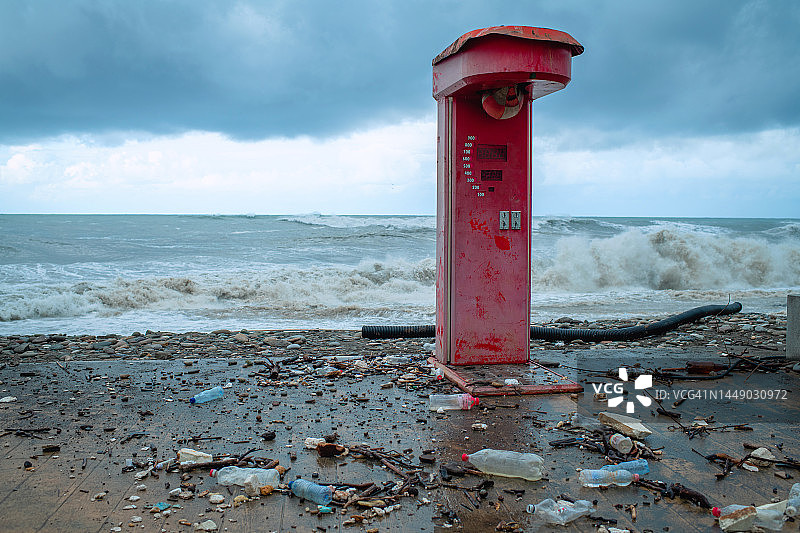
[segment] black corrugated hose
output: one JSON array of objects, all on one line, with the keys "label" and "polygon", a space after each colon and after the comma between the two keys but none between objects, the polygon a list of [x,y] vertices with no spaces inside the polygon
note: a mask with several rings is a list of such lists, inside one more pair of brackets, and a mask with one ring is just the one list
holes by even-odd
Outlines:
[{"label": "black corrugated hose", "polygon": [[[530,330],[532,339],[539,339],[553,341],[565,341],[580,340],[590,342],[613,341],[628,341],[662,334],[685,324],[693,322],[705,317],[712,316],[735,314],[741,311],[742,305],[738,301],[724,305],[710,305],[698,307],[650,324],[622,328],[606,329],[580,329],[531,326]],[[422,326],[362,326],[362,337],[372,339],[406,338],[435,337],[435,326],[429,325]]]}]

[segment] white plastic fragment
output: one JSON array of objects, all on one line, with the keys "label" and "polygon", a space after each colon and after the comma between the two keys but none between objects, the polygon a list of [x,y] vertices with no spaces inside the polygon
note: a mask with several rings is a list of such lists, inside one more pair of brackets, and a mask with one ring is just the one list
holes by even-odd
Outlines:
[{"label": "white plastic fragment", "polygon": [[216,531],[218,528],[215,522],[209,519],[203,522],[194,524],[194,531]]}]

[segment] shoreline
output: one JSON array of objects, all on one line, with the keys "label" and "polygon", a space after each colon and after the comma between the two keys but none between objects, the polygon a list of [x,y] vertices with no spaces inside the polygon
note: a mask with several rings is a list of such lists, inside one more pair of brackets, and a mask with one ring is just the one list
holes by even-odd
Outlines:
[{"label": "shoreline", "polygon": [[[235,330],[222,329],[209,332],[169,332],[148,330],[144,333],[95,335],[38,334],[34,335],[0,335],[0,357],[7,363],[108,359],[134,360],[221,357],[239,358],[244,357],[288,356],[298,353],[316,352],[320,355],[334,355],[339,352],[357,352],[364,349],[385,355],[407,355],[424,351],[423,345],[433,342],[431,338],[363,339],[359,330],[292,329],[268,330]],[[704,318],[694,323],[684,325],[662,335],[626,342],[608,341],[593,343],[578,340],[570,342],[531,339],[532,359],[536,351],[558,349],[573,350],[616,348],[632,349],[641,347],[667,349],[701,347],[716,350],[721,354],[768,352],[773,356],[785,353],[786,316],[778,314],[739,313],[734,315]],[[589,323],[564,317],[540,326],[600,329],[624,327],[654,322],[655,318],[639,319],[601,320]]]}]

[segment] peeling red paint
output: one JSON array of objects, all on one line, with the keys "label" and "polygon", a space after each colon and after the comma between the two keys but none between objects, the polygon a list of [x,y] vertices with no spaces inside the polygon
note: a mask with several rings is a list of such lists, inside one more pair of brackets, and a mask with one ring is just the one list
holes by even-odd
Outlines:
[{"label": "peeling red paint", "polygon": [[495,236],[494,238],[496,246],[500,249],[503,250],[509,250],[510,248],[510,242],[508,238],[504,236]]},{"label": "peeling red paint", "polygon": [[480,297],[476,297],[475,299],[476,303],[475,302],[476,308],[476,313],[477,317],[481,319],[485,319],[486,317],[486,312],[484,307],[481,303],[481,301]]},{"label": "peeling red paint", "polygon": [[480,349],[481,349],[493,352],[497,352],[501,351],[501,347],[496,345],[497,344],[483,343],[479,343],[474,345],[475,348]]},{"label": "peeling red paint", "polygon": [[489,235],[489,229],[487,224],[485,221],[481,221],[474,218],[469,221],[471,227],[473,231],[480,231],[485,234]]}]

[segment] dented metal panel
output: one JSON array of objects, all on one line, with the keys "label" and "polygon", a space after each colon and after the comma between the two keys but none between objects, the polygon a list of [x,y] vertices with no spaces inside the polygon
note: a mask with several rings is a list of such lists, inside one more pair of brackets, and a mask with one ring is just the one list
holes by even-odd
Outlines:
[{"label": "dented metal panel", "polygon": [[517,38],[551,42],[566,45],[574,57],[583,53],[584,47],[568,34],[558,30],[525,26],[496,26],[474,30],[464,34],[431,61],[434,66],[448,57],[460,51],[469,41],[490,35],[508,36]]}]

